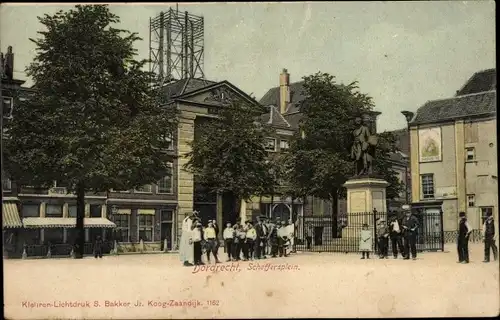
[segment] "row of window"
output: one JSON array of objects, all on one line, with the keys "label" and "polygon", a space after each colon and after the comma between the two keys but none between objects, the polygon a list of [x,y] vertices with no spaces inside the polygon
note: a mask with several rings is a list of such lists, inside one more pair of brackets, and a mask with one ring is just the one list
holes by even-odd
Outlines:
[{"label": "row of window", "polygon": [[[45,217],[49,217],[54,218],[63,217],[63,204],[45,204]],[[40,204],[28,204],[22,204],[22,217],[40,217]],[[90,217],[94,217],[96,218],[101,217],[102,213],[102,205],[98,204],[90,204]],[[68,205],[68,217],[77,217],[77,205]]]},{"label": "row of window", "polygon": [[[156,194],[173,194],[173,181],[171,173],[170,175],[166,176],[158,181],[157,180],[156,187]],[[153,189],[153,184],[148,184],[134,189],[133,191],[137,193],[152,193]],[[4,191],[12,191],[12,183],[10,179],[6,177],[2,181],[2,187]],[[51,189],[64,188],[63,186],[58,186],[56,181]],[[130,189],[125,191],[118,191],[121,192],[130,192]],[[63,194],[67,193],[64,190]]]},{"label": "row of window", "polygon": [[[277,139],[273,138],[266,138],[265,143],[265,150],[270,151],[277,151]],[[285,150],[289,149],[289,144],[288,140],[280,140],[280,150]]]},{"label": "row of window", "polygon": [[[151,215],[137,215],[137,233],[138,239],[147,242],[152,242],[154,238],[154,222],[155,216]],[[131,216],[127,214],[121,215],[114,215],[113,218],[114,222],[116,225],[116,231],[115,235],[117,240],[121,242],[130,242],[131,226]],[[160,214],[160,218],[162,223],[173,223],[173,210],[161,210]]]}]

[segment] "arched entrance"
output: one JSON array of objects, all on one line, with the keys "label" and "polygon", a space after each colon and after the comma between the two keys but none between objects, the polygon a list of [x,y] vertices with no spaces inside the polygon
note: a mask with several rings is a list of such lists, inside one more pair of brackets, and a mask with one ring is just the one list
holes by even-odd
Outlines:
[{"label": "arched entrance", "polygon": [[271,212],[271,216],[270,218],[274,220],[275,219],[279,217],[282,221],[288,221],[291,217],[291,206],[285,203],[276,203],[278,204],[273,204],[273,206]]}]

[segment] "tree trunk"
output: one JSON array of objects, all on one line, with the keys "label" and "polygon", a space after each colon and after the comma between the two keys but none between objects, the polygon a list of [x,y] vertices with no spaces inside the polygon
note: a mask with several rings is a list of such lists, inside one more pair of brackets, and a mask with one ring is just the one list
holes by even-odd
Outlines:
[{"label": "tree trunk", "polygon": [[84,222],[85,210],[85,187],[83,183],[79,182],[76,187],[77,199],[77,207],[76,228],[75,251],[75,259],[82,259],[84,254],[85,236]]},{"label": "tree trunk", "polygon": [[340,237],[338,227],[338,193],[337,189],[334,189],[332,193],[332,197],[331,201],[332,205],[332,230],[333,236],[334,238],[338,238]]}]

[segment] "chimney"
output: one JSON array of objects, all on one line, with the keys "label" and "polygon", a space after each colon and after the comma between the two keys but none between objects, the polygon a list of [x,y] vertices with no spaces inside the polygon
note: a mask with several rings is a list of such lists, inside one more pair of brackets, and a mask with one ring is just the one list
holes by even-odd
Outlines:
[{"label": "chimney", "polygon": [[9,46],[3,62],[4,64],[4,72],[7,78],[7,79],[12,80],[13,78],[14,60],[14,56],[12,48],[12,46]]},{"label": "chimney", "polygon": [[280,100],[279,98],[280,113],[283,114],[285,113],[288,105],[291,101],[290,90],[290,85],[289,87],[290,81],[290,76],[286,69],[283,69],[281,74],[280,75],[280,83],[279,92]]}]

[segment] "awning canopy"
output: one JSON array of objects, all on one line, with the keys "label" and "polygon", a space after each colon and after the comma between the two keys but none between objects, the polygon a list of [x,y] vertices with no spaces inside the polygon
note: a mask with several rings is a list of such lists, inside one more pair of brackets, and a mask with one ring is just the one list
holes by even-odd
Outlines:
[{"label": "awning canopy", "polygon": [[[23,224],[25,228],[76,228],[76,218],[51,218],[33,217],[23,218]],[[105,218],[84,218],[84,228],[112,228],[116,227],[115,223]]]},{"label": "awning canopy", "polygon": [[18,208],[16,203],[14,202],[4,202],[2,206],[2,227],[5,228],[21,228],[23,225],[20,218]]},{"label": "awning canopy", "polygon": [[137,214],[142,215],[155,215],[155,209],[138,209]]}]

